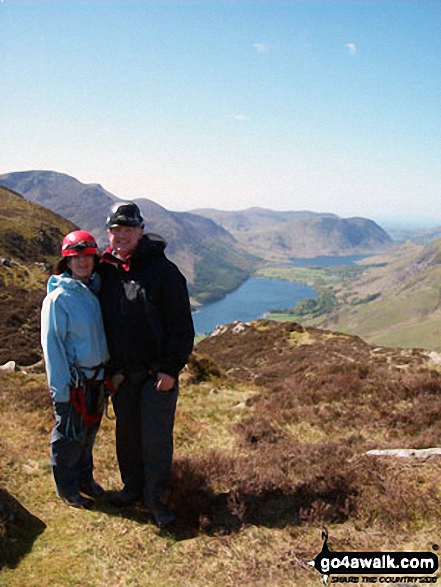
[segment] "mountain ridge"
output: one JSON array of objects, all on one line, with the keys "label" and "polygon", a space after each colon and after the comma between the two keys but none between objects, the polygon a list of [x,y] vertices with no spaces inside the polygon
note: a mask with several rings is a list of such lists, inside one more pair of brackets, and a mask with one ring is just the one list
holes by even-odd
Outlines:
[{"label": "mountain ridge", "polygon": [[[133,198],[140,208],[146,222],[146,232],[160,233],[168,241],[167,254],[171,260],[177,264],[187,279],[193,304],[204,303],[221,298],[228,292],[238,287],[253,271],[260,260],[243,249],[229,233],[209,219],[181,212],[171,212],[155,202],[144,198]],[[71,176],[51,171],[26,171],[0,175],[0,184],[21,194],[25,199],[45,206],[93,234],[102,249],[108,246],[105,223],[108,212],[112,204],[119,199],[98,184],[83,184]],[[218,266],[221,270],[215,271]]]},{"label": "mountain ridge", "polygon": [[[226,246],[234,248],[232,268],[238,258],[242,257],[238,273],[240,277],[235,280],[236,288],[244,278],[243,266],[247,266],[248,275],[259,261],[288,261],[293,257],[311,257],[321,255],[336,255],[374,253],[388,248],[392,242],[388,234],[372,220],[357,217],[344,219],[333,213],[319,213],[306,210],[296,211],[278,211],[257,207],[235,212],[204,208],[183,212],[175,212],[167,210],[152,200],[138,197],[134,198],[147,218],[148,232],[162,232],[168,242],[170,254],[182,268],[191,284],[199,279],[194,264],[199,257],[206,262],[204,248],[197,252],[190,242],[202,238],[201,218],[208,219],[224,229],[223,233],[218,232],[208,248],[211,256],[215,255],[216,243],[220,238],[223,244],[221,256],[225,262]],[[19,192],[26,198],[44,205],[93,233],[102,247],[107,243],[104,222],[110,205],[118,198],[103,188],[99,183],[85,184],[66,174],[50,171],[34,171],[0,174],[0,184]],[[199,227],[195,234],[185,230],[187,224],[192,224],[192,228]],[[208,254],[209,261],[202,265],[213,265],[213,260]],[[191,238],[181,238],[185,232]],[[212,224],[208,232],[215,232]],[[207,246],[207,240],[204,236],[203,240]]]},{"label": "mountain ridge", "polygon": [[279,212],[263,208],[251,208],[244,210],[231,212],[205,208],[193,210],[194,212],[212,219],[231,233],[237,241],[251,253],[271,262],[289,262],[291,258],[311,257],[327,255],[335,256],[372,253],[385,250],[392,246],[392,240],[385,230],[372,220],[361,217],[342,218],[335,214],[304,211],[291,211]]}]

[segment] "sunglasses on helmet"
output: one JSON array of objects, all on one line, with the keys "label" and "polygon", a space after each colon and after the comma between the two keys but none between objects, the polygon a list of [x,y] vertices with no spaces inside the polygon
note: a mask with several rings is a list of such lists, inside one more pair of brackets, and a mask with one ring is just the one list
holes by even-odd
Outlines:
[{"label": "sunglasses on helmet", "polygon": [[64,245],[62,249],[63,251],[72,250],[73,250],[79,253],[83,251],[88,248],[98,249],[97,248],[97,244],[95,242],[81,241],[80,242]]}]

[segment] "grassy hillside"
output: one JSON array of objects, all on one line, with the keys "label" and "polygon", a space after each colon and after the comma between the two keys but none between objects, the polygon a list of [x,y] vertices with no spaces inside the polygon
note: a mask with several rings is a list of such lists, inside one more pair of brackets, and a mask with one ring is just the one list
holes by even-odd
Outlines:
[{"label": "grassy hillside", "polygon": [[17,193],[0,185],[0,255],[6,257],[12,257],[28,262],[49,262],[58,257],[63,236],[68,232],[75,229],[75,225],[40,205],[30,203]]},{"label": "grassy hillside", "polygon": [[[378,259],[383,261],[382,266],[368,268],[355,279],[343,284],[336,294],[343,304],[322,323],[332,328],[336,328],[341,331],[356,333],[370,341],[385,345],[428,348],[441,351],[440,329],[441,325],[441,239],[425,247],[409,243],[397,249],[393,255]],[[355,298],[367,298],[374,295],[375,299],[364,304],[354,305],[349,302]]]},{"label": "grassy hillside", "polygon": [[69,175],[50,171],[24,171],[5,174],[0,176],[0,184],[17,192],[33,203],[39,204],[71,221],[78,226],[93,233],[99,243],[102,247],[106,241],[105,218],[110,207],[116,197],[98,184],[84,184]]},{"label": "grassy hillside", "polygon": [[280,309],[269,314],[272,319],[285,320],[300,320],[303,324],[316,325],[358,335],[373,343],[390,346],[417,347],[441,351],[441,301],[441,239],[426,246],[410,242],[397,247],[388,253],[364,259],[354,267],[342,268],[337,267],[325,268],[270,267],[258,270],[261,276],[303,282],[313,286],[318,294],[317,299],[300,302],[295,308]]},{"label": "grassy hillside", "polygon": [[48,275],[47,270],[59,257],[61,242],[64,235],[75,229],[75,225],[45,208],[27,201],[18,194],[0,186],[0,256],[2,260],[0,267],[0,364],[13,360],[22,365],[27,365],[37,362],[41,357],[38,345],[41,302],[45,294],[45,286]]},{"label": "grassy hillside", "polygon": [[[168,499],[177,512],[178,522],[174,530],[163,534],[153,526],[149,514],[138,505],[120,512],[102,500],[90,511],[68,509],[54,495],[48,464],[48,436],[53,422],[43,375],[0,374],[0,479],[2,504],[0,522],[0,585],[9,587],[150,586],[202,587],[219,586],[318,586],[321,576],[306,563],[322,550],[321,528],[328,528],[330,549],[342,551],[429,551],[440,542],[439,517],[441,513],[439,479],[441,464],[438,456],[427,459],[369,456],[365,453],[372,448],[421,448],[437,445],[441,431],[441,375],[423,352],[371,347],[359,338],[288,324],[260,321],[247,325],[234,325],[200,343],[182,382],[176,425],[176,455]],[[95,453],[97,479],[109,489],[119,487],[114,447],[114,424],[106,420],[100,430]]]}]

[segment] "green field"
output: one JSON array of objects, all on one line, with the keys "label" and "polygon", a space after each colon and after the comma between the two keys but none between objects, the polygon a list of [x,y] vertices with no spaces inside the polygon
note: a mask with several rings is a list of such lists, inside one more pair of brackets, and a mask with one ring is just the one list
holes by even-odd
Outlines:
[{"label": "green field", "polygon": [[288,320],[301,321],[306,324],[313,324],[340,305],[334,290],[347,280],[359,274],[363,270],[357,267],[351,268],[344,268],[334,267],[330,268],[300,267],[268,267],[257,270],[257,276],[269,279],[279,279],[306,284],[314,288],[318,297],[300,301],[294,308],[274,308],[268,313],[268,317],[275,320],[283,321]]},{"label": "green field", "polygon": [[269,318],[280,321],[297,321],[307,325],[324,325],[338,331],[361,336],[371,343],[388,346],[415,347],[441,351],[441,266],[437,264],[431,265],[420,272],[413,274],[411,270],[407,270],[407,263],[412,267],[412,260],[398,259],[397,263],[389,268],[384,264],[359,266],[347,268],[319,268],[269,267],[259,270],[258,275],[268,278],[289,280],[307,284],[315,288],[317,295],[317,300],[303,300],[294,308],[282,308],[276,309],[268,314]]}]

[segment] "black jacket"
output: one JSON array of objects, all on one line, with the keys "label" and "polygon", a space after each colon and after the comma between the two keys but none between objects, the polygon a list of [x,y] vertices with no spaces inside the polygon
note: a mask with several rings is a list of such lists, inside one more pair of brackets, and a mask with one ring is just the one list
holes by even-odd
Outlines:
[{"label": "black jacket", "polygon": [[194,332],[186,280],[174,263],[167,259],[163,251],[165,243],[152,240],[145,234],[127,265],[114,256],[109,248],[104,254],[99,269],[102,280],[100,299],[104,322],[111,358],[111,370],[125,372],[145,368],[166,373],[175,377],[185,365],[193,348]]}]

